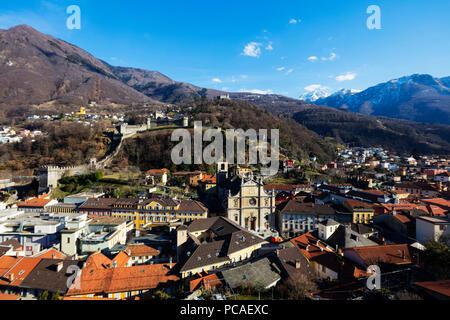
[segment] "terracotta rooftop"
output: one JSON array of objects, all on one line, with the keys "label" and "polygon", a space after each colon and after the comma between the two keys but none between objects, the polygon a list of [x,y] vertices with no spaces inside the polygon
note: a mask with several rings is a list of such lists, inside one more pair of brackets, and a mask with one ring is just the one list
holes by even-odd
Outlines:
[{"label": "terracotta rooftop", "polygon": [[130,257],[149,256],[158,256],[161,252],[145,244],[130,244],[125,251]]},{"label": "terracotta rooftop", "polygon": [[345,252],[350,251],[354,251],[362,260],[365,264],[369,265],[378,263],[399,264],[408,264],[412,262],[411,258],[412,258],[410,250],[408,244],[394,244],[392,245],[387,245],[369,246],[359,247],[344,249]]},{"label": "terracotta rooftop", "polygon": [[126,253],[122,251],[123,252],[119,252],[114,258],[113,261],[115,261],[118,267],[128,266],[127,265],[130,257]]},{"label": "terracotta rooftop", "polygon": [[223,284],[223,281],[218,277],[216,273],[215,273],[204,276],[200,275],[200,277],[191,281],[190,284],[190,292],[194,291],[201,286],[208,290],[213,287],[219,286]]},{"label": "terracotta rooftop", "polygon": [[0,285],[13,286],[19,286],[38,264],[42,260],[39,258],[21,257],[23,258],[17,258],[13,266],[7,271],[2,273],[0,280]]},{"label": "terracotta rooftop", "polygon": [[89,256],[85,262],[85,268],[82,269],[91,270],[104,269],[109,268],[112,264],[113,261],[108,258],[100,252],[95,252]]},{"label": "terracotta rooftop", "polygon": [[290,242],[296,246],[303,254],[308,260],[310,260],[319,255],[323,254],[327,252],[335,252],[332,250],[324,243],[317,238],[313,236],[309,233],[307,233],[290,240]]},{"label": "terracotta rooftop", "polygon": [[164,174],[168,174],[169,172],[169,170],[164,168],[165,169],[151,169],[146,172],[147,175],[162,176]]},{"label": "terracotta rooftop", "polygon": [[63,253],[57,250],[52,248],[52,249],[47,250],[34,255],[34,257],[44,259],[44,258],[51,259],[64,259],[68,257]]},{"label": "terracotta rooftop", "polygon": [[439,294],[450,298],[450,280],[443,280],[439,281],[419,282],[412,283],[416,286],[423,288],[430,291],[435,292]]},{"label": "terracotta rooftop", "polygon": [[[20,295],[11,294],[1,293],[0,294],[0,301],[14,300],[18,300],[20,299]],[[0,179],[1,181],[1,177]]]},{"label": "terracotta rooftop", "polygon": [[46,206],[52,201],[54,201],[52,199],[48,198],[48,195],[44,195],[42,196],[25,201],[21,202],[18,204],[16,205],[20,208],[21,207],[25,207],[42,208]]},{"label": "terracotta rooftop", "polygon": [[157,288],[159,284],[180,280],[178,276],[170,274],[169,265],[163,264],[156,264],[152,265],[136,266],[93,270],[89,272],[82,272],[80,284],[82,288],[78,289],[71,288],[67,294],[69,296],[85,294],[104,293],[116,293],[152,289]]}]

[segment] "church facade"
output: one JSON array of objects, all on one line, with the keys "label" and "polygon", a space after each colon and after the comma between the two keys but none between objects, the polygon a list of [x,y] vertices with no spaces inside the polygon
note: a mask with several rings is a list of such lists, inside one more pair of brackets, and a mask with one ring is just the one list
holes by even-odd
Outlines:
[{"label": "church facade", "polygon": [[[267,193],[264,189],[263,178],[254,178],[252,172],[241,168],[237,168],[234,175],[230,178],[224,171],[228,171],[228,167],[218,167],[218,176],[223,181],[217,182],[222,188],[221,193],[223,197],[223,204],[226,209],[228,219],[249,230],[259,233],[263,233],[275,228],[275,195]],[[227,179],[228,183],[224,183],[223,179]]]}]

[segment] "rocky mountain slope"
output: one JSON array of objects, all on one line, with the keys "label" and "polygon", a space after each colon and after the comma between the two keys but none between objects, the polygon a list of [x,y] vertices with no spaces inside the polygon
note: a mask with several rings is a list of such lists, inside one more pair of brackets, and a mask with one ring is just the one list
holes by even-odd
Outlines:
[{"label": "rocky mountain slope", "polygon": [[125,84],[113,73],[108,65],[79,48],[63,41],[41,33],[30,27],[23,25],[0,31],[0,104],[5,105],[22,105],[39,104],[51,101],[55,101],[65,104],[85,104],[90,100],[101,102],[107,102],[127,104],[134,102],[157,102]]}]

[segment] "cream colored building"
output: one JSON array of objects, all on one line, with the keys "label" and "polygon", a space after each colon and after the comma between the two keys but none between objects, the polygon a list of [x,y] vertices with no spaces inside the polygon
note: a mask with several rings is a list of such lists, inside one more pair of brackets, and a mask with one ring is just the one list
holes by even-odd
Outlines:
[{"label": "cream colored building", "polygon": [[266,230],[275,229],[275,195],[265,191],[262,178],[255,178],[251,170],[237,167],[234,171],[234,175],[230,176],[230,171],[227,163],[219,163],[217,169],[217,182],[218,194],[227,212],[228,219],[249,230],[259,233],[265,232]]},{"label": "cream colored building", "polygon": [[275,195],[270,195],[264,191],[264,186],[261,180],[256,180],[252,178],[239,178],[240,186],[234,194],[231,189],[226,201],[227,207],[227,217],[241,226],[252,231],[259,232],[268,229],[274,229]]}]

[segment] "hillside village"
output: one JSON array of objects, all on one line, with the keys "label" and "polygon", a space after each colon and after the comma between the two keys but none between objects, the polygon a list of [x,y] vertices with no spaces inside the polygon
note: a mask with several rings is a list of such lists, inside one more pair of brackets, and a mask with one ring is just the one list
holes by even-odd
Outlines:
[{"label": "hillside village", "polygon": [[[312,155],[310,160],[316,174],[302,175],[304,169],[296,159],[283,159],[277,177],[266,182],[254,168],[218,162],[212,174],[201,171],[171,171],[166,168],[151,168],[137,176],[141,190],[135,197],[121,198],[107,189],[89,188],[77,193],[77,189],[58,197],[51,196],[72,178],[66,177],[34,197],[18,197],[14,181],[6,178],[0,179],[3,186],[0,208],[0,296],[16,299],[167,299],[207,300],[212,299],[243,299],[256,296],[277,299],[404,299],[449,299],[448,247],[450,216],[450,158],[442,156],[399,155],[380,148],[347,147],[339,150],[334,161],[320,165]],[[381,289],[369,290],[366,285],[371,264],[379,266],[382,274]],[[100,182],[105,179],[101,171],[92,176],[82,175],[77,178],[78,184],[87,179]],[[300,175],[304,180],[302,184],[282,183]],[[80,271],[73,283],[67,281],[74,271]]]},{"label": "hillside village", "polygon": [[[419,17],[425,11],[429,19],[415,19],[415,33],[410,30],[401,4],[361,6],[350,3],[263,3],[244,2],[221,4],[139,2],[124,10],[122,5],[87,1],[68,7],[43,0],[34,5],[12,1],[2,10],[0,47],[0,300],[131,301],[155,301],[164,313],[180,311],[173,307],[165,308],[160,301],[183,302],[186,309],[200,303],[206,310],[224,300],[228,307],[270,307],[249,301],[287,300],[294,310],[331,311],[336,318],[343,308],[297,308],[289,300],[320,301],[350,300],[355,301],[450,300],[450,77],[446,74],[448,46],[446,27],[449,21],[444,6],[425,4],[408,6],[409,11]],[[102,317],[114,308],[99,308]],[[274,307],[271,316],[281,314]],[[64,26],[64,14],[70,14]]]}]

